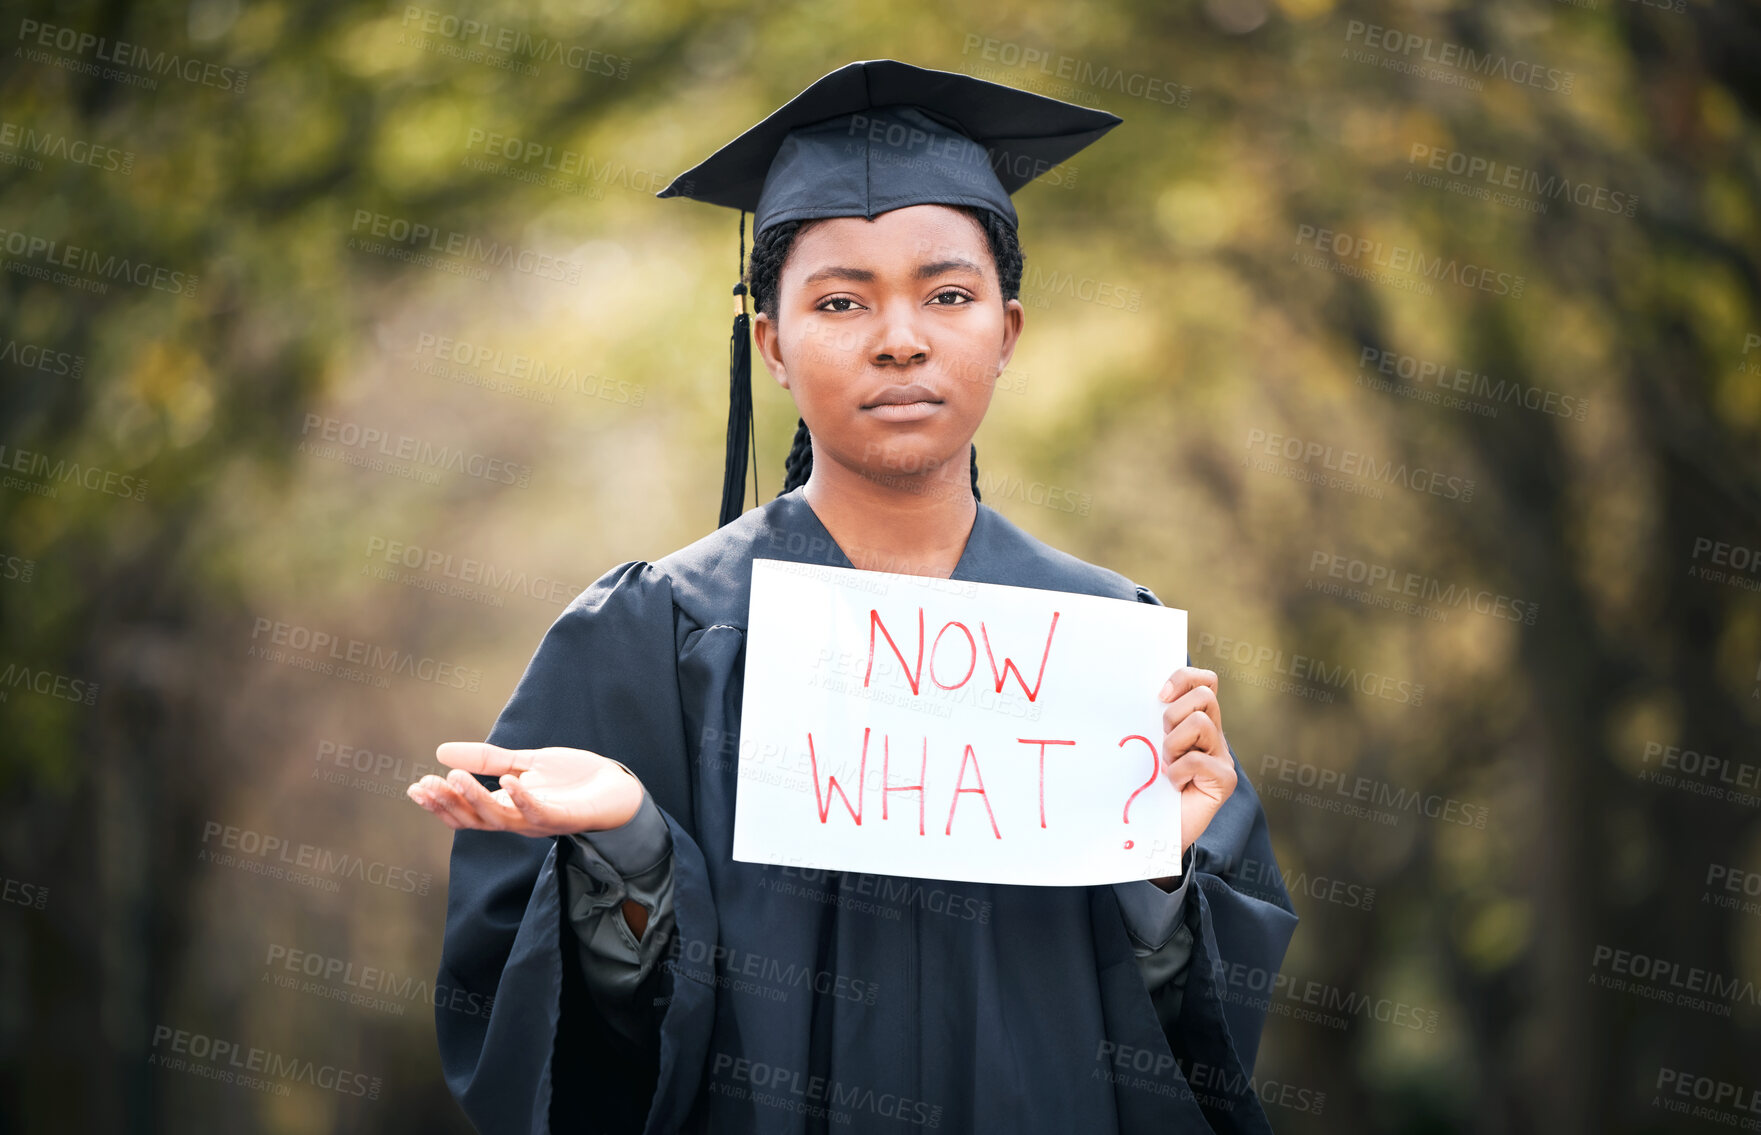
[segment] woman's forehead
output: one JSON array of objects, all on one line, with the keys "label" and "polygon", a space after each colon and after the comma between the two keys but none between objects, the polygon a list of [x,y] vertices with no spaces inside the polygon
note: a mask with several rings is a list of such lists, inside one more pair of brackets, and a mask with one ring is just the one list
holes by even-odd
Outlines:
[{"label": "woman's forehead", "polygon": [[952,207],[931,204],[912,206],[879,214],[874,218],[842,217],[817,220],[804,225],[792,242],[785,271],[801,279],[829,265],[892,271],[912,271],[926,265],[940,264],[952,267],[959,261],[969,262],[981,272],[993,270],[988,242],[981,224],[970,214]]}]

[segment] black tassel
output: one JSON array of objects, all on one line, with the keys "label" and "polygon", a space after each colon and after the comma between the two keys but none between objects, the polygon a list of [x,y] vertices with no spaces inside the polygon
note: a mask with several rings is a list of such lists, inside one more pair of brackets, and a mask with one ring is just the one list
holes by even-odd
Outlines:
[{"label": "black tassel", "polygon": [[[741,516],[744,510],[745,490],[744,485],[748,464],[748,446],[755,446],[755,439],[751,376],[749,320],[745,300],[747,289],[743,279],[732,288],[738,308],[734,319],[730,342],[729,414],[727,423],[724,477],[719,525],[724,526]],[[744,215],[742,211],[740,227],[741,276],[744,277]],[[753,460],[754,498],[757,501],[756,464]]]}]

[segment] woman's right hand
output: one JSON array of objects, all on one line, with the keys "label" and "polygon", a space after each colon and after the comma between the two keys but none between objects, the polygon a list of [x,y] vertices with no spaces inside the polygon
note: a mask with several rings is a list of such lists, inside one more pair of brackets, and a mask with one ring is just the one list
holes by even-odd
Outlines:
[{"label": "woman's right hand", "polygon": [[[615,762],[590,751],[561,747],[521,750],[507,749],[484,742],[445,742],[436,749],[437,760],[453,769],[445,778],[429,774],[410,786],[405,793],[452,828],[506,831],[533,837],[561,835],[620,827],[634,818],[645,792],[640,781]],[[499,777],[500,789],[490,792],[472,773]]]}]

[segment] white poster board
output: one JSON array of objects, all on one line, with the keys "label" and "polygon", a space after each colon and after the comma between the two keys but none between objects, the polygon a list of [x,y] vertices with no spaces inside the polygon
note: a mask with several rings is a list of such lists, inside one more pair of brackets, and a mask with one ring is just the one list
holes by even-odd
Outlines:
[{"label": "white poster board", "polygon": [[1187,612],[1151,604],[1061,592],[755,559],[746,652],[733,856],[734,860],[923,878],[1039,885],[1095,885],[1180,874],[1179,796],[1161,770],[1162,684],[1186,660]]}]

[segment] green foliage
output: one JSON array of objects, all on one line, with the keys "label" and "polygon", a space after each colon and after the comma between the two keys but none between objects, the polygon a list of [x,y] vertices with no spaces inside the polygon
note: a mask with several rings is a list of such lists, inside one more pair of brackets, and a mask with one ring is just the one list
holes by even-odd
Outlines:
[{"label": "green foliage", "polygon": [[[734,217],[652,194],[760,114],[848,59],[891,57],[980,75],[1121,113],[1123,127],[1020,195],[1028,329],[979,439],[985,501],[1057,546],[1130,575],[1192,613],[1193,663],[1219,670],[1231,746],[1262,795],[1302,923],[1286,969],[1294,985],[1434,1011],[1437,1029],[1403,1030],[1362,1013],[1343,1032],[1274,1013],[1259,1074],[1326,1095],[1325,1112],[1270,1108],[1279,1130],[1665,1130],[1670,1115],[1651,1102],[1660,1065],[1755,1085],[1757,1005],[1713,1015],[1593,987],[1597,947],[1642,951],[1752,981],[1761,977],[1761,922],[1705,905],[1709,864],[1761,872],[1754,806],[1656,781],[1669,745],[1718,755],[1753,775],[1761,628],[1754,588],[1730,549],[1761,550],[1757,14],[1735,3],[1333,6],[1328,0],[1210,0],[1205,5],[1009,5],[965,18],[945,7],[501,4],[476,7],[196,3],[14,6],[0,96],[0,423],[0,597],[6,876],[50,887],[45,910],[0,910],[0,949],[36,994],[0,1021],[18,1129],[406,1130],[465,1129],[437,1074],[427,1004],[388,1015],[275,986],[266,942],[428,978],[444,909],[447,833],[399,795],[441,739],[482,735],[560,604],[620,560],[657,558],[708,530],[718,494]],[[157,1023],[368,1068],[388,1085],[374,1104],[302,1089],[256,1096],[148,1067]],[[301,888],[198,859],[211,820],[430,872],[427,895]],[[290,627],[449,664],[460,686],[370,668],[358,681],[261,657]],[[759,481],[774,494],[796,415],[758,371]],[[1326,776],[1398,821],[1357,819],[1301,797]],[[394,773],[344,769],[336,745],[394,756]],[[1375,891],[1373,907],[1339,901],[1331,883]],[[24,1049],[50,1018],[80,1022]]]}]

